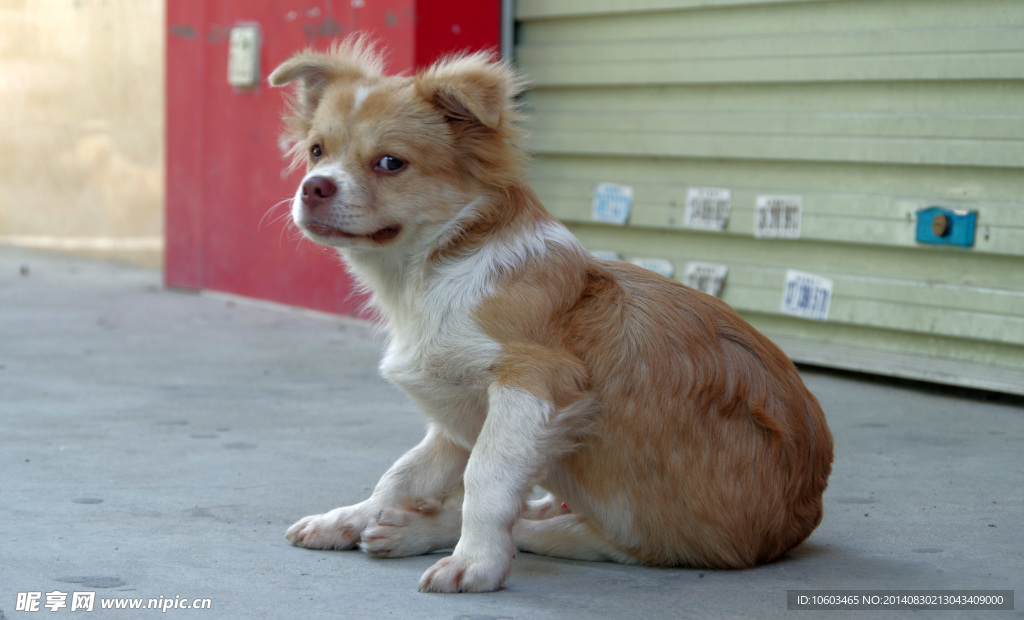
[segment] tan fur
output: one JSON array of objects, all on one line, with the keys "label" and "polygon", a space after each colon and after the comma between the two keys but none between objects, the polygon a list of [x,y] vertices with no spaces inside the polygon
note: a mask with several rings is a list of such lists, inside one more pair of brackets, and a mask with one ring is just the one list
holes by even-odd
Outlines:
[{"label": "tan fur", "polygon": [[[624,549],[647,564],[738,568],[771,561],[806,538],[822,519],[821,496],[831,469],[832,440],[819,404],[803,385],[794,366],[779,350],[721,301],[630,264],[558,256],[504,284],[502,297],[487,301],[480,316],[489,333],[506,343],[507,366],[536,366],[536,372],[522,375],[525,388],[561,402],[589,388],[602,404],[596,433],[550,473],[548,488],[582,513],[591,502],[624,495],[641,517],[637,525],[648,544]],[[513,343],[520,337],[534,344]]]},{"label": "tan fur", "polygon": [[[336,246],[374,298],[392,338],[381,369],[422,407],[432,426],[426,440],[392,467],[366,502],[301,520],[287,534],[296,545],[349,549],[361,531],[364,550],[381,556],[431,551],[458,540],[454,554],[425,573],[420,589],[439,591],[494,590],[508,574],[512,540],[523,549],[573,558],[739,569],[775,559],[805,539],[822,520],[822,496],[832,465],[832,440],[822,410],[784,354],[721,301],[630,264],[592,259],[546,211],[525,181],[515,98],[524,84],[509,67],[479,55],[448,58],[414,77],[381,77],[379,58],[365,39],[349,40],[327,54],[303,53],[281,65],[269,79],[275,86],[297,81],[300,86],[286,122],[293,153],[307,162],[307,179],[327,174],[339,184],[338,196],[317,212],[296,195],[295,222],[315,240]],[[554,494],[524,511],[524,498],[535,481]],[[407,163],[399,172],[382,173],[373,162],[392,155]],[[460,479],[466,486],[462,513],[437,508],[461,491]],[[322,159],[306,156],[313,144],[324,146]],[[397,237],[378,233],[401,228]]]}]

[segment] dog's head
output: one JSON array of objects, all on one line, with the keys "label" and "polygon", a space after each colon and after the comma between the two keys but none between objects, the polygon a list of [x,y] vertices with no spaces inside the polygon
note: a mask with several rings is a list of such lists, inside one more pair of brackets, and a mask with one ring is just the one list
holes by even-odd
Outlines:
[{"label": "dog's head", "polygon": [[514,100],[522,84],[507,64],[494,62],[486,53],[450,57],[411,77],[384,76],[382,57],[364,37],[345,39],[328,53],[303,52],[282,63],[268,78],[271,86],[298,85],[285,121],[294,167],[305,165],[307,171],[292,202],[293,221],[314,241],[342,248],[376,248],[427,242],[450,225],[467,205],[518,181],[522,175],[523,153],[515,146],[520,137]]}]

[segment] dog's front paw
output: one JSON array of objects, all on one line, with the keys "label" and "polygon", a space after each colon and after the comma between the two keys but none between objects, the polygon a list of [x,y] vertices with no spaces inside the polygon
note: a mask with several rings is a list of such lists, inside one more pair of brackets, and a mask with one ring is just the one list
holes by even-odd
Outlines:
[{"label": "dog's front paw", "polygon": [[440,560],[424,573],[419,584],[419,591],[424,592],[449,593],[478,592],[489,592],[497,590],[508,576],[511,568],[511,557],[501,557],[487,560],[463,558],[457,554]]},{"label": "dog's front paw", "polygon": [[355,548],[369,520],[360,507],[354,506],[336,509],[324,514],[308,516],[298,521],[287,530],[286,537],[293,545],[311,549],[349,550]]},{"label": "dog's front paw", "polygon": [[461,523],[460,511],[444,510],[432,502],[419,501],[410,509],[397,508],[386,510],[379,514],[375,523],[371,523],[362,533],[360,547],[371,556],[380,557],[402,557],[425,554],[434,551],[454,546],[458,541]]}]

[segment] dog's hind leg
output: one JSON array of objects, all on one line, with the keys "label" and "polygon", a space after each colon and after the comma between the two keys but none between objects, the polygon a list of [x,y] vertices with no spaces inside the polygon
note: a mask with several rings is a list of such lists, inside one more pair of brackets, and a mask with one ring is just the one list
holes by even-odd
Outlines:
[{"label": "dog's hind leg", "polygon": [[527,501],[524,509],[520,516],[521,519],[539,520],[546,519],[556,516],[569,513],[570,511],[563,502],[552,494],[548,493],[545,497],[540,499]]},{"label": "dog's hind leg", "polygon": [[589,561],[607,561],[623,563],[638,563],[637,559],[617,548],[600,535],[585,517],[577,514],[564,514],[541,520],[519,519],[513,529],[513,537],[518,549],[527,552],[566,559]]}]

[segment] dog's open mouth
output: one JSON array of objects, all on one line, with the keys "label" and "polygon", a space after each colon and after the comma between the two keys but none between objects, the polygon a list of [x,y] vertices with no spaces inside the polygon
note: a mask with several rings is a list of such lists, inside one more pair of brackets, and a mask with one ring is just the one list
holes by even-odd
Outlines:
[{"label": "dog's open mouth", "polygon": [[339,228],[315,222],[311,222],[302,226],[308,231],[318,236],[329,238],[362,239],[368,239],[374,242],[384,242],[389,241],[397,237],[401,231],[401,226],[397,225],[386,227],[369,234],[355,234],[347,232]]},{"label": "dog's open mouth", "polygon": [[368,236],[372,240],[378,242],[388,241],[398,236],[401,231],[401,227],[397,225],[393,226],[385,227]]}]

